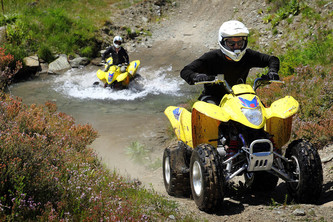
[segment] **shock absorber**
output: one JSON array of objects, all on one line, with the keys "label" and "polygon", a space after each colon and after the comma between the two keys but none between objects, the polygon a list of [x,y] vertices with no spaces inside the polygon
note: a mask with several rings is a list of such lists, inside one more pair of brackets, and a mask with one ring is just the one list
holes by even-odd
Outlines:
[{"label": "shock absorber", "polygon": [[[278,149],[276,146],[276,144],[274,140],[273,136],[270,136],[269,140],[272,142],[273,146],[273,151],[279,154],[281,154],[281,149]],[[274,157],[277,158],[277,156]]]},{"label": "shock absorber", "polygon": [[234,156],[238,151],[238,142],[236,137],[232,137],[234,138],[230,139],[229,146],[227,150],[226,149],[227,153],[227,156],[228,158]]}]

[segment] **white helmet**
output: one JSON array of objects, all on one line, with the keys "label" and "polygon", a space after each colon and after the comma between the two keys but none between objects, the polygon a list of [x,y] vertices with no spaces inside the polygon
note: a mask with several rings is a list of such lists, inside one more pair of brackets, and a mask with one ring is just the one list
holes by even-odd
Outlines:
[{"label": "white helmet", "polygon": [[[248,39],[249,32],[248,30],[243,23],[236,20],[229,20],[231,21],[224,22],[221,26],[219,30],[218,42],[223,53],[234,61],[236,62],[240,61],[243,56],[245,53],[248,41],[247,39]],[[236,49],[234,50],[227,46],[226,44],[226,40],[232,37],[243,37],[243,39],[244,43],[242,45],[240,49]]]},{"label": "white helmet", "polygon": [[115,47],[116,48],[120,48],[122,42],[122,38],[119,36],[115,36],[113,40],[113,44]]}]

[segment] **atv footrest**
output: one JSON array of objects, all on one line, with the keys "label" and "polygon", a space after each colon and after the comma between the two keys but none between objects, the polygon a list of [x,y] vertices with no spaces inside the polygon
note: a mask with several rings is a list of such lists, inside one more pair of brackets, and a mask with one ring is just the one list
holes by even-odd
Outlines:
[{"label": "atv footrest", "polygon": [[266,171],[271,169],[273,161],[273,145],[271,141],[267,139],[259,139],[254,141],[250,144],[249,155],[249,163],[247,171]]}]

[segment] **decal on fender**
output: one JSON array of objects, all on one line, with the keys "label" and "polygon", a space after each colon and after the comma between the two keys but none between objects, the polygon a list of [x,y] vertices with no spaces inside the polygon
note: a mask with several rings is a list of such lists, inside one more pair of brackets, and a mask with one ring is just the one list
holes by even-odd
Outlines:
[{"label": "decal on fender", "polygon": [[177,108],[173,110],[173,114],[175,118],[175,119],[179,121],[179,118],[182,111],[180,108]]},{"label": "decal on fender", "polygon": [[259,107],[258,106],[259,104],[256,97],[254,97],[251,101],[243,98],[241,97],[237,97],[240,99],[241,103],[244,107],[253,108]]}]

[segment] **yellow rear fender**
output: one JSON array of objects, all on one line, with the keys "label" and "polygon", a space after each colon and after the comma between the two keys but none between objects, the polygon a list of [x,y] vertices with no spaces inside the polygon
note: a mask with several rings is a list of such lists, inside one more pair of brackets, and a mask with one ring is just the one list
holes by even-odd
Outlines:
[{"label": "yellow rear fender", "polygon": [[140,61],[139,60],[135,60],[131,62],[130,63],[127,68],[127,72],[131,75],[133,76],[133,74],[134,76],[140,64]]},{"label": "yellow rear fender", "polygon": [[276,117],[280,118],[285,119],[296,114],[299,109],[299,103],[291,96],[287,96],[285,97],[273,102],[269,108],[266,108],[266,118],[269,119],[273,117]]},{"label": "yellow rear fender", "polygon": [[168,106],[164,112],[165,114],[168,118],[173,128],[178,139],[178,140],[182,141],[189,146],[193,148],[192,139],[191,115],[189,111],[184,108],[172,106]]}]

